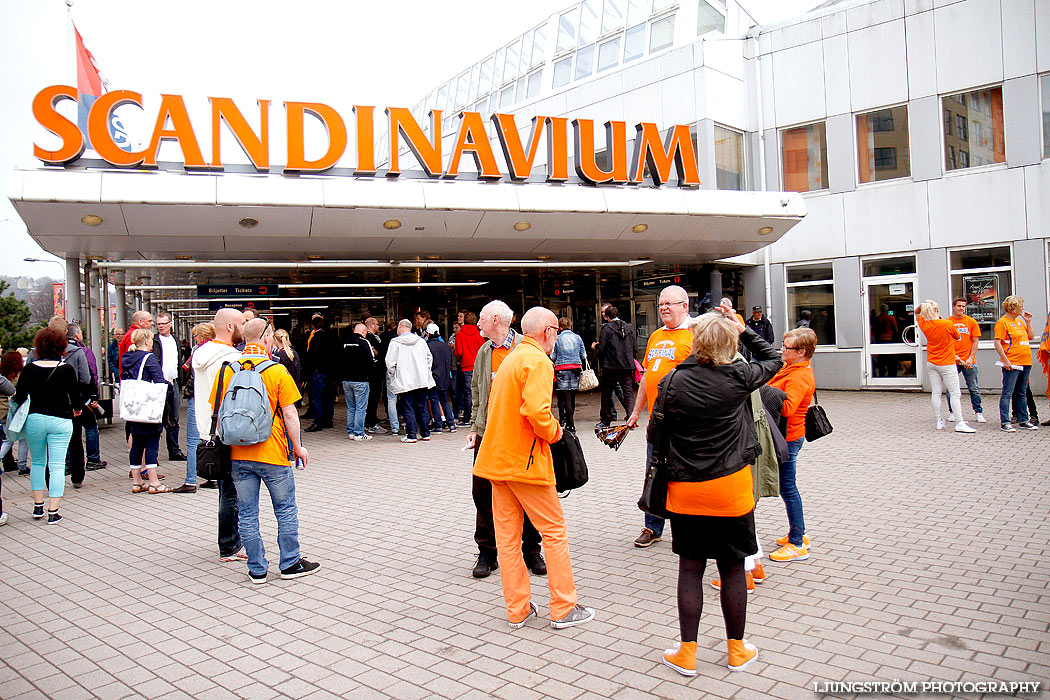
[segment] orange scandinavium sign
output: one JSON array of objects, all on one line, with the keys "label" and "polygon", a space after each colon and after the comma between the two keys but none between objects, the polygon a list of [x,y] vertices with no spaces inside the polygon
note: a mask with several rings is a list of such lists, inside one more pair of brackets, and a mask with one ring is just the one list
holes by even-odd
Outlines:
[{"label": "orange scandinavium sign", "polygon": [[[688,125],[673,125],[662,134],[655,123],[637,123],[632,159],[628,160],[627,124],[621,120],[604,123],[608,170],[598,165],[594,120],[543,116],[533,117],[529,141],[523,144],[513,114],[491,115],[507,171],[500,170],[480,112],[462,112],[455,142],[447,163],[442,163],[442,110],[430,110],[430,137],[406,108],[392,107],[384,110],[390,137],[389,167],[384,174],[392,178],[400,175],[399,147],[402,139],[430,178],[456,178],[463,156],[473,157],[479,179],[523,181],[530,177],[541,141],[547,140],[546,182],[566,182],[569,178],[569,129],[573,134],[575,172],[581,180],[593,184],[635,184],[643,182],[647,173],[656,186],[669,182],[674,168],[679,187],[697,187],[700,183],[695,150]],[[142,107],[141,93],[119,89],[102,94],[93,104],[87,122],[87,137],[100,157],[114,167],[155,168],[162,141],[177,141],[183,153],[183,168],[196,171],[223,171],[219,146],[224,122],[257,172],[270,172],[269,123],[270,100],[258,100],[260,130],[257,134],[232,99],[210,97],[212,160],[204,159],[182,95],[163,94],[149,144],[143,151],[127,152],[114,143],[107,125],[114,110],[129,103]],[[337,165],[349,143],[344,118],[332,106],[315,102],[284,102],[287,132],[286,173],[321,173]],[[33,113],[38,123],[61,139],[60,147],[51,151],[34,144],[34,155],[47,165],[67,165],[79,159],[85,150],[85,139],[78,126],[55,109],[64,100],[76,100],[77,90],[69,85],[55,85],[42,89],[33,100]],[[375,130],[375,106],[356,105],[353,109],[356,126],[357,165],[352,174],[359,176],[376,175]],[[328,149],[321,158],[310,160],[305,156],[304,123],[306,115],[318,119],[328,132]]]}]

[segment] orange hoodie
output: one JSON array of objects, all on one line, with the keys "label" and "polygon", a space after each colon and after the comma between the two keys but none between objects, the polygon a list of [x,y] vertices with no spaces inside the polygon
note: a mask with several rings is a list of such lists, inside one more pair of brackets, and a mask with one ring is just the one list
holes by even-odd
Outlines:
[{"label": "orange hoodie", "polygon": [[538,485],[555,486],[555,478],[549,444],[561,438],[561,428],[551,412],[551,400],[554,371],[552,362],[535,340],[526,336],[501,364],[493,380],[488,405],[488,421],[473,471],[473,475],[496,481],[510,481]]},{"label": "orange hoodie", "polygon": [[785,364],[768,383],[770,386],[784,390],[787,395],[783,405],[782,415],[786,420],[786,432],[785,439],[790,442],[805,436],[805,417],[815,391],[815,379],[809,360],[792,364]]}]

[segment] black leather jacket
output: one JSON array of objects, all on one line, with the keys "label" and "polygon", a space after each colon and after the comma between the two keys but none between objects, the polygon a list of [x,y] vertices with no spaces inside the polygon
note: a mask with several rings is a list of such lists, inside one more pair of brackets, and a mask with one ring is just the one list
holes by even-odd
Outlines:
[{"label": "black leather jacket", "polygon": [[659,385],[660,396],[667,391],[665,410],[668,439],[668,480],[686,482],[706,481],[729,475],[752,463],[762,452],[754,428],[754,420],[750,408],[750,394],[770,380],[782,366],[782,362],[773,348],[749,328],[741,334],[742,344],[753,354],[752,362],[739,361],[726,365],[700,365],[693,355],[679,364],[676,371],[664,378]]}]

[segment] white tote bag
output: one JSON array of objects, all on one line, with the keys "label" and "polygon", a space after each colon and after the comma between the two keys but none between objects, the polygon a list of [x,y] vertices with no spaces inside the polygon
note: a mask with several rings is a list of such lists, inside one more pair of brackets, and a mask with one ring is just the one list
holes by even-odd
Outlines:
[{"label": "white tote bag", "polygon": [[589,362],[585,362],[585,366],[581,374],[579,384],[579,391],[588,391],[597,388],[599,385],[599,381],[594,371],[589,364]]},{"label": "white tote bag", "polygon": [[140,364],[137,379],[122,379],[120,383],[120,418],[126,421],[153,424],[161,423],[165,406],[168,388],[167,383],[155,383],[141,379],[145,364],[148,358],[144,357]]}]

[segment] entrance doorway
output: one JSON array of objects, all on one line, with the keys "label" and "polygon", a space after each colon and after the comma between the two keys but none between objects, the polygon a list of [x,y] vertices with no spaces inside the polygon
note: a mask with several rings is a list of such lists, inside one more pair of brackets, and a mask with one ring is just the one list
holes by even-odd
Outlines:
[{"label": "entrance doorway", "polygon": [[916,279],[912,277],[895,276],[889,280],[864,280],[864,293],[867,309],[865,335],[863,384],[869,387],[916,387],[921,385],[921,376],[919,370],[920,348],[904,341],[914,337],[916,302],[914,295]]}]

